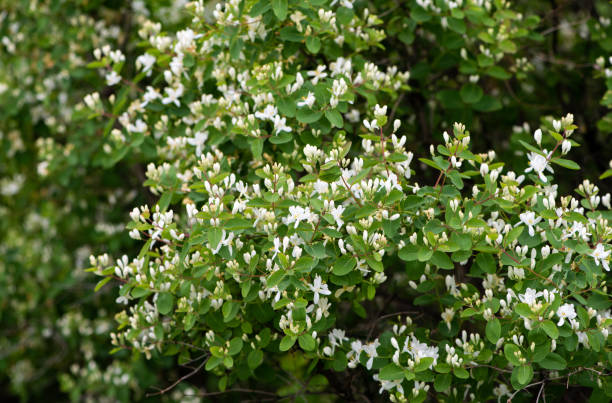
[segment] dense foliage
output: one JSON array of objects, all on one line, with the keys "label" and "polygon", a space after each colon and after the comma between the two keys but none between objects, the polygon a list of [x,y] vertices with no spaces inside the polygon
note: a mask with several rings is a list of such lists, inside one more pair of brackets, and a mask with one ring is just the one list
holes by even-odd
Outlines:
[{"label": "dense foliage", "polygon": [[612,396],[612,303],[608,286],[612,237],[610,187],[612,148],[612,7],[606,2],[471,0],[232,0],[228,2],[0,0],[0,324],[0,379],[3,397],[123,401],[142,400],[438,401],[551,400],[609,401]]}]

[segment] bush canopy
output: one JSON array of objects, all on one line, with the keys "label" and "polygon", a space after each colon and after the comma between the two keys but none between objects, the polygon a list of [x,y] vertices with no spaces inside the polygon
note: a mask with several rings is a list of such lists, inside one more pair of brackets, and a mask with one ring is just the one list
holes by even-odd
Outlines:
[{"label": "bush canopy", "polygon": [[390,401],[577,401],[608,402],[612,397],[612,301],[609,288],[611,256],[612,6],[608,1],[407,0],[232,0],[226,1],[0,0],[0,385],[4,399],[94,401],[277,401],[297,402]]}]

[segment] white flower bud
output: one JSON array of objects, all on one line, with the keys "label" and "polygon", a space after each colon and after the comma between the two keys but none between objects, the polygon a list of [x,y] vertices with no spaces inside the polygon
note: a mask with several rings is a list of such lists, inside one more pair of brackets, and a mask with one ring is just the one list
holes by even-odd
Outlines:
[{"label": "white flower bud", "polygon": [[542,136],[542,132],[541,129],[537,129],[534,133],[534,139],[538,145],[541,145]]}]

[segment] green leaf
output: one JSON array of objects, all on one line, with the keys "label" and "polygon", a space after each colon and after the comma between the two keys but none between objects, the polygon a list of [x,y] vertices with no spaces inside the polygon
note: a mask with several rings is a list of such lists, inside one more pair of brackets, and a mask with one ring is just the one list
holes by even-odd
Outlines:
[{"label": "green leaf", "polygon": [[247,358],[247,362],[248,366],[250,369],[254,369],[258,367],[263,361],[263,352],[260,350],[254,350],[249,353],[249,354]]},{"label": "green leaf", "polygon": [[318,53],[321,47],[321,42],[319,38],[315,36],[308,36],[306,39],[306,46],[308,50],[309,51],[314,54]]},{"label": "green leaf", "polygon": [[453,367],[453,372],[456,377],[460,379],[468,379],[469,377],[469,373],[465,368],[459,367],[455,367],[454,369]]},{"label": "green leaf", "polygon": [[223,360],[224,359],[219,357],[213,356],[211,356],[206,363],[205,367],[206,371],[210,371],[217,367]]},{"label": "green leaf", "polygon": [[496,263],[494,257],[490,254],[483,253],[479,253],[475,259],[476,264],[486,273],[490,274],[494,274],[496,271]]},{"label": "green leaf", "polygon": [[452,18],[448,18],[447,20],[448,24],[448,27],[459,34],[465,34],[466,30],[466,25],[464,21],[460,19]]},{"label": "green leaf", "polygon": [[612,176],[612,169],[607,169],[599,178],[600,180],[605,179]]},{"label": "green leaf", "polygon": [[294,345],[296,340],[297,340],[297,337],[293,336],[285,335],[282,339],[279,346],[280,351],[287,351]]},{"label": "green leaf", "polygon": [[575,162],[571,160],[559,158],[554,158],[550,161],[565,168],[575,170],[579,170],[581,169],[579,165]]},{"label": "green leaf", "polygon": [[541,323],[542,328],[550,338],[555,339],[559,338],[559,331],[557,327],[552,321],[548,320],[547,320]]},{"label": "green leaf", "polygon": [[426,158],[419,158],[419,161],[436,169],[442,171],[445,169],[441,167],[436,163],[436,162]]},{"label": "green leaf", "polygon": [[416,372],[421,372],[427,370],[432,365],[434,361],[432,357],[424,357],[419,360],[419,362],[415,365],[414,370]]},{"label": "green leaf", "polygon": [[224,320],[225,323],[229,322],[236,317],[237,314],[240,308],[240,306],[237,302],[231,301],[225,301],[222,307],[222,312]]},{"label": "green leaf", "polygon": [[304,39],[302,33],[301,33],[293,26],[289,26],[282,28],[280,31],[280,38],[284,41],[296,42],[300,42]]},{"label": "green leaf", "polygon": [[135,287],[131,292],[132,297],[135,298],[140,298],[147,295],[151,294],[152,291],[148,289],[140,287]]},{"label": "green leaf", "polygon": [[286,273],[285,274],[285,270],[279,269],[272,273],[273,274],[268,277],[267,284],[268,287],[273,287],[279,284],[282,279]]},{"label": "green leaf", "polygon": [[[232,40],[230,48],[230,55],[232,59],[237,59],[240,57],[240,53],[243,47],[244,43],[242,39],[238,38],[234,40]],[[190,55],[189,52],[188,55]],[[193,61],[193,56],[192,59]]]},{"label": "green leaf", "polygon": [[505,244],[509,245],[520,236],[524,229],[523,225],[518,227],[515,227],[506,235]]},{"label": "green leaf", "polygon": [[425,262],[429,260],[432,256],[433,255],[433,251],[427,247],[423,246],[421,247],[420,247],[417,253],[417,259],[421,262]]},{"label": "green leaf", "polygon": [[506,80],[512,77],[512,75],[506,71],[503,67],[499,66],[492,66],[487,69],[486,74],[492,77],[503,80]]},{"label": "green leaf", "polygon": [[374,257],[370,256],[369,255],[366,259],[367,264],[374,270],[377,272],[382,272],[384,271],[384,267],[382,263],[383,262],[377,261]]},{"label": "green leaf", "polygon": [[380,369],[379,378],[382,380],[398,380],[404,378],[404,370],[400,367],[393,363],[391,363]]},{"label": "green leaf", "polygon": [[299,346],[304,350],[307,351],[313,351],[315,348],[316,344],[314,339],[310,334],[306,333],[305,333],[301,335],[300,335],[298,339]]},{"label": "green leaf", "polygon": [[521,363],[518,358],[515,354],[520,351],[519,347],[514,344],[510,343],[504,345],[504,354],[506,358],[512,365],[517,366],[521,365]]},{"label": "green leaf", "polygon": [[287,143],[293,140],[293,134],[288,132],[280,132],[282,133],[278,133],[268,139],[273,144],[282,144]]},{"label": "green leaf", "polygon": [[553,370],[562,370],[566,368],[567,364],[566,360],[558,354],[552,352],[547,354],[547,356],[543,360],[538,363],[541,366],[546,369]]},{"label": "green leaf", "polygon": [[208,232],[207,237],[210,244],[210,249],[212,250],[216,249],[220,242],[222,238],[222,229],[217,227],[213,227],[208,230]]},{"label": "green leaf", "polygon": [[105,59],[101,60],[97,60],[89,63],[85,66],[90,69],[95,69],[103,67],[105,67],[107,63]]},{"label": "green leaf", "polygon": [[261,160],[261,158],[263,150],[263,146],[264,142],[263,139],[259,138],[253,138],[249,140],[249,142],[250,146],[254,161],[255,160]]},{"label": "green leaf", "polygon": [[470,251],[472,244],[472,240],[470,235],[468,234],[461,233],[457,232],[453,232],[450,238],[451,241],[457,244],[462,251]]},{"label": "green leaf", "polygon": [[524,317],[529,317],[533,316],[533,313],[530,307],[525,303],[520,303],[515,305],[515,312],[520,315]]},{"label": "green leaf", "polygon": [[160,211],[165,211],[169,205],[172,199],[173,195],[174,192],[172,190],[168,190],[163,193],[158,202],[158,204]]},{"label": "green leaf", "polygon": [[434,382],[434,389],[438,392],[443,392],[447,391],[450,387],[452,380],[452,375],[448,373],[444,374],[440,374],[436,375]]},{"label": "green leaf", "polygon": [[264,13],[270,9],[271,5],[269,0],[260,0],[259,2],[254,5],[251,9],[249,14],[251,17],[255,17]]},{"label": "green leaf", "polygon": [[542,152],[538,149],[531,145],[521,140],[518,142],[530,151],[533,152],[537,154],[542,154]]},{"label": "green leaf", "polygon": [[506,39],[499,44],[500,49],[506,53],[514,53],[517,51],[517,47],[515,43],[512,41],[508,39]]},{"label": "green leaf", "polygon": [[489,341],[493,344],[496,344],[499,339],[501,336],[501,326],[500,321],[496,318],[488,321],[486,327],[486,336]]},{"label": "green leaf", "polygon": [[533,370],[531,366],[527,365],[523,365],[521,366],[516,368],[513,370],[517,371],[517,379],[520,384],[524,385],[528,383],[533,377]]},{"label": "green leaf", "polygon": [[470,103],[470,104],[478,102],[482,98],[483,94],[483,90],[477,84],[471,83],[467,83],[462,86],[460,91],[460,95],[462,100],[466,103]]},{"label": "green leaf", "polygon": [[321,117],[323,115],[322,112],[316,111],[305,107],[297,110],[296,113],[296,117],[299,122],[307,124],[311,124],[318,121]]},{"label": "green leaf", "polygon": [[461,175],[458,171],[454,170],[448,173],[448,177],[449,177],[453,185],[457,187],[459,190],[463,189],[464,185]]},{"label": "green leaf", "polygon": [[285,20],[288,10],[288,0],[272,0],[272,5],[273,11],[276,17],[281,21]]},{"label": "green leaf", "polygon": [[336,11],[337,19],[339,23],[343,25],[347,25],[352,19],[354,15],[354,12],[352,8],[343,7],[339,7]]},{"label": "green leaf", "polygon": [[502,105],[498,98],[485,94],[479,101],[473,104],[473,108],[478,111],[485,112],[491,112],[499,110],[502,108]]},{"label": "green leaf", "polygon": [[443,252],[437,251],[433,253],[433,254],[430,261],[432,264],[446,270],[451,270],[455,267],[452,261],[449,256],[445,253]]},{"label": "green leaf", "polygon": [[228,351],[229,354],[233,356],[237,354],[242,350],[243,346],[243,342],[241,338],[239,337],[235,337],[230,341],[230,345]]},{"label": "green leaf", "polygon": [[172,311],[174,302],[174,298],[173,295],[167,292],[163,292],[158,295],[156,303],[157,308],[160,314],[166,315]]},{"label": "green leaf", "polygon": [[326,110],[325,112],[325,116],[334,127],[341,128],[343,127],[343,120],[342,116],[338,111],[334,109],[335,110]]},{"label": "green leaf", "polygon": [[94,292],[96,292],[100,289],[113,278],[111,277],[107,277],[99,281],[96,285],[94,289]]},{"label": "green leaf", "polygon": [[356,259],[353,257],[348,255],[344,255],[337,260],[334,265],[332,270],[333,274],[339,276],[343,276],[351,272],[356,265]]}]

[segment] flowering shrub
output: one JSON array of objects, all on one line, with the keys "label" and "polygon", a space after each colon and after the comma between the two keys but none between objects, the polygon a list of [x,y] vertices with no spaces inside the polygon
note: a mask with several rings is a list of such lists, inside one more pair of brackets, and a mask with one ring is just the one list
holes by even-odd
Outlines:
[{"label": "flowering shrub", "polygon": [[[13,101],[3,128],[10,131],[6,155],[37,155],[25,178],[17,161],[1,193],[43,206],[26,227],[28,242],[18,242],[18,220],[11,218],[2,252],[26,270],[29,287],[18,285],[20,274],[11,270],[2,280],[11,285],[9,296],[25,298],[37,284],[29,274],[41,262],[52,281],[85,284],[97,274],[96,301],[62,308],[45,318],[35,311],[41,302],[3,307],[2,319],[35,317],[36,345],[53,336],[66,352],[80,347],[85,357],[67,359],[58,382],[73,398],[129,400],[146,396],[177,401],[244,392],[267,398],[348,400],[443,401],[560,398],[569,387],[574,395],[604,401],[612,397],[609,280],[611,246],[610,193],[571,171],[611,175],[602,162],[610,145],[598,139],[610,132],[609,113],[596,107],[584,112],[541,67],[543,62],[564,64],[532,50],[553,34],[552,49],[576,55],[588,44],[597,48],[587,55],[594,89],[585,100],[609,107],[609,24],[604,3],[583,24],[586,34],[570,30],[581,11],[551,11],[566,23],[543,30],[546,13],[537,5],[514,5],[504,1],[233,0],[213,5],[198,0],[185,5],[187,18],[153,3],[137,2],[127,23],[109,10],[106,23],[121,21],[128,28],[115,43],[119,30],[80,16],[66,35],[71,60],[57,75],[65,90],[38,93],[37,85],[57,89],[46,70],[35,70],[23,55],[12,56],[24,71],[38,71],[33,90],[16,84],[22,72],[10,75]],[[10,353],[12,390],[27,398],[35,356]],[[32,135],[20,114],[27,104],[45,131],[41,137]],[[9,32],[18,39],[26,3],[10,16]],[[92,249],[89,272],[70,275]],[[13,55],[18,49],[6,35],[2,45]],[[2,337],[2,345],[15,346],[14,334]],[[561,98],[538,96],[556,87]],[[36,245],[55,242],[43,255]],[[54,302],[55,291],[36,296]],[[61,60],[62,41],[51,55]],[[36,191],[51,195],[43,204]],[[74,36],[91,41],[73,43]],[[185,373],[170,363],[189,368]]]}]

